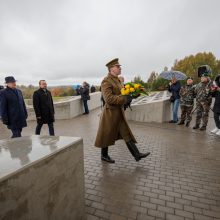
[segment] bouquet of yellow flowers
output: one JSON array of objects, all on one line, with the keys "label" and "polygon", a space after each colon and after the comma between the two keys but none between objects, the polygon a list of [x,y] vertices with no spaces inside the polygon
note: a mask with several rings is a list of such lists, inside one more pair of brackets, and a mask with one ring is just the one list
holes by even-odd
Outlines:
[{"label": "bouquet of yellow flowers", "polygon": [[[145,90],[145,89],[141,84],[137,83],[127,83],[123,86],[125,87],[121,89],[121,95],[127,95],[131,96],[131,100],[139,97],[141,94],[148,95],[148,94]],[[130,106],[130,103],[129,103],[125,105],[124,104],[124,109],[128,108],[128,107],[132,110]]]},{"label": "bouquet of yellow flowers", "polygon": [[131,82],[127,83],[123,86],[125,87],[121,89],[121,94],[124,95],[129,95],[133,97],[134,98],[135,98],[141,95],[142,94],[148,95],[147,94],[147,92],[146,92],[144,87],[141,84],[137,83],[129,83]]}]

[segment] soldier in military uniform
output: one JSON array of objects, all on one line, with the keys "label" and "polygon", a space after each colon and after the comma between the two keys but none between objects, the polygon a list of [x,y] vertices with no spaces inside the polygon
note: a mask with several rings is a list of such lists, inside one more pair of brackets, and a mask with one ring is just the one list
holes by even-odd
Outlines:
[{"label": "soldier in military uniform", "polygon": [[[206,127],[208,123],[208,120],[210,108],[212,102],[212,98],[211,89],[212,83],[209,77],[209,73],[208,72],[204,72],[201,76],[201,82],[195,86],[196,100],[196,107],[197,111],[196,118],[196,123],[194,127],[192,128],[195,129],[206,130]],[[200,128],[201,119],[202,121],[202,125]]]},{"label": "soldier in military uniform", "polygon": [[191,113],[193,108],[194,102],[195,92],[195,88],[193,85],[193,81],[192,77],[188,77],[187,80],[187,84],[183,87],[181,87],[180,92],[180,100],[181,114],[181,118],[178,124],[178,125],[182,125],[186,122],[185,126],[188,127],[191,121],[192,117],[191,118]]},{"label": "soldier in military uniform", "polygon": [[101,84],[101,89],[105,104],[103,111],[101,115],[97,136],[95,142],[95,146],[101,149],[101,160],[111,163],[115,162],[108,154],[108,148],[110,145],[114,145],[116,140],[120,139],[124,139],[129,150],[132,155],[137,162],[143,158],[147,157],[150,153],[140,153],[136,145],[136,140],[133,135],[129,127],[125,117],[124,110],[124,105],[128,105],[132,102],[132,97],[128,95],[123,97],[121,94],[121,90],[122,86],[120,81],[118,77],[121,73],[121,66],[118,61],[118,57],[106,64],[109,72],[107,77],[105,77]]}]

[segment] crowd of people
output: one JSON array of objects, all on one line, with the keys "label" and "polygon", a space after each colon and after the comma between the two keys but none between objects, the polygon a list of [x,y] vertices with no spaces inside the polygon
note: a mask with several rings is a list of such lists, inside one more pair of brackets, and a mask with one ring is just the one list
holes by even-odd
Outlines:
[{"label": "crowd of people", "polygon": [[[124,86],[124,79],[121,75],[121,66],[117,58],[106,64],[108,70],[108,74],[102,82],[100,90],[102,93],[103,108],[96,138],[94,146],[101,148],[101,160],[110,163],[116,163],[109,155],[108,150],[109,146],[114,145],[116,140],[120,139],[124,140],[128,149],[136,161],[138,161],[150,155],[150,152],[144,153],[140,153],[136,144],[137,142],[128,124],[124,114],[125,106],[129,106],[133,98],[131,95],[121,95],[121,90]],[[210,78],[209,72],[204,72],[200,75],[201,81],[194,86],[192,77],[188,77],[186,81],[186,85],[182,86],[174,76],[169,84],[168,89],[172,93],[170,100],[172,103],[173,118],[169,123],[175,123],[189,127],[192,118],[192,114],[196,109],[196,121],[193,129],[206,130],[209,117],[209,112],[211,108],[212,97],[216,97],[213,109],[216,128],[211,131],[217,135],[220,135],[220,75],[217,76],[213,83]],[[10,76],[5,78],[6,88],[1,88],[0,95],[0,113],[2,121],[12,132],[12,138],[21,137],[22,129],[27,126],[26,120],[28,116],[22,92],[16,88],[16,81],[14,77]],[[47,84],[45,80],[39,80],[39,89],[34,92],[33,97],[33,105],[37,121],[35,132],[36,135],[40,135],[42,126],[47,123],[49,130],[49,134],[54,137],[55,133],[54,130],[55,114],[54,105],[51,93],[47,88]],[[84,114],[89,114],[88,103],[90,99],[90,91],[94,92],[95,88],[90,89],[89,83],[84,82],[79,91],[85,110]],[[179,105],[181,108],[181,117],[178,119],[178,111]],[[196,103],[194,111],[194,98]]]},{"label": "crowd of people", "polygon": [[[210,110],[213,111],[215,124],[216,126],[211,132],[217,135],[220,135],[220,74],[215,79],[213,83],[210,78],[209,72],[204,71],[200,76],[200,83],[193,85],[193,77],[188,77],[186,81],[186,86],[181,86],[180,82],[174,77],[169,84],[168,91],[172,94],[170,98],[172,105],[173,118],[169,123],[176,123],[179,125],[184,125],[188,128],[192,119],[192,115],[196,110],[196,117],[195,124],[192,129],[198,129],[202,131],[206,130],[209,118],[209,114]],[[180,105],[181,111],[181,116],[179,120],[178,116],[178,109]],[[215,98],[214,107],[211,109],[212,99],[214,96]],[[195,101],[195,109],[194,106],[194,99]]]}]

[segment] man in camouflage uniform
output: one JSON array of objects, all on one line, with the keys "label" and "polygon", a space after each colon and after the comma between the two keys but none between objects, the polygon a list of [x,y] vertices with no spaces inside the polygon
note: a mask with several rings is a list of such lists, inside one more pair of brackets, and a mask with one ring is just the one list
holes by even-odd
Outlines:
[{"label": "man in camouflage uniform", "polygon": [[[210,108],[212,101],[211,89],[212,83],[209,77],[208,73],[203,73],[201,76],[201,81],[200,83],[196,85],[195,89],[196,97],[196,110],[197,108],[196,122],[195,126],[192,128],[195,129],[206,130],[206,127],[208,123],[208,120]],[[201,121],[202,119],[202,125],[200,129],[200,126]]]},{"label": "man in camouflage uniform", "polygon": [[179,123],[178,124],[178,125],[182,125],[186,122],[185,126],[188,127],[192,118],[191,115],[192,109],[193,109],[195,93],[195,88],[193,85],[193,81],[192,77],[188,77],[187,80],[187,84],[183,87],[181,88],[180,93],[180,100],[181,114],[181,118]]}]

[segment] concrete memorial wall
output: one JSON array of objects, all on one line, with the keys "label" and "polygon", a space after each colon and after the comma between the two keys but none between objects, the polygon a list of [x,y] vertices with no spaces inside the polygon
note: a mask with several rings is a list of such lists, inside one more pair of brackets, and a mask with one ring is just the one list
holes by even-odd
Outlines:
[{"label": "concrete memorial wall", "polygon": [[[75,96],[67,100],[54,103],[55,111],[55,119],[70,119],[80,115],[84,113],[83,103],[81,99],[81,96]],[[93,110],[101,106],[101,94],[100,92],[96,92],[94,93],[90,93],[90,99],[88,102],[88,104],[89,110]],[[28,114],[28,119],[29,121],[34,120],[36,120],[36,118],[33,107],[32,106],[28,106],[27,108]]]},{"label": "concrete memorial wall", "polygon": [[[171,104],[169,100],[170,93],[166,91],[157,92],[149,96],[142,96],[137,99],[132,101],[132,111],[129,109],[126,110],[126,116],[128,120],[143,122],[158,122],[160,123],[168,121],[171,119]],[[55,119],[70,119],[76,117],[80,115],[84,112],[83,105],[82,101],[80,96],[76,96],[67,100],[55,103]],[[90,93],[91,98],[88,102],[89,110],[93,110],[101,106],[101,92]],[[28,116],[29,114],[28,120],[36,120],[35,115],[33,107],[29,105],[28,110]]]},{"label": "concrete memorial wall", "polygon": [[157,92],[149,96],[142,96],[132,101],[132,106],[131,104],[132,111],[129,109],[126,110],[126,118],[129,120],[141,122],[155,122],[162,123],[171,120],[171,104],[169,99],[171,94],[167,91],[160,91],[162,92]]},{"label": "concrete memorial wall", "polygon": [[29,136],[20,138],[5,140],[0,140],[0,219],[9,220],[59,220],[64,219],[85,220],[84,187],[83,143],[81,138],[71,137]]}]

